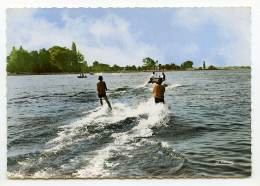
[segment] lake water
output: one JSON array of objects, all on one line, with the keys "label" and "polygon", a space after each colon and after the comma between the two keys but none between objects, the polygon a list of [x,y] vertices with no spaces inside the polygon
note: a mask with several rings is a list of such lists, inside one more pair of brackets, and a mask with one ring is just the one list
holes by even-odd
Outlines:
[{"label": "lake water", "polygon": [[76,74],[60,75],[7,76],[7,107],[8,141],[7,174],[9,178],[151,178],[214,178],[249,177],[251,173],[251,81],[250,70],[222,70],[217,71],[178,71],[166,72],[166,81],[165,104],[155,104],[152,95],[153,85],[147,84],[150,73],[126,73],[120,74],[102,73],[108,88],[107,94],[114,110],[109,111],[106,104],[101,108],[96,92],[96,86],[98,75],[90,75],[86,78],[79,79]]}]

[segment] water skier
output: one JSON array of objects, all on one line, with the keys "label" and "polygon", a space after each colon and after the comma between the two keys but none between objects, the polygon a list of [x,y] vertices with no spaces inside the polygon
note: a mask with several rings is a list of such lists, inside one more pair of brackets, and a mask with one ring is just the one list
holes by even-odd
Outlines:
[{"label": "water skier", "polygon": [[164,99],[164,97],[165,87],[161,85],[162,81],[162,78],[159,78],[157,83],[155,85],[153,89],[153,96],[155,99],[155,103],[160,103],[161,101],[164,105],[165,104]]},{"label": "water skier", "polygon": [[101,81],[97,83],[97,94],[100,99],[100,102],[103,107],[103,103],[102,98],[104,98],[108,105],[111,110],[112,108],[108,99],[106,95],[106,93],[107,89],[106,84],[103,80],[103,77],[101,76],[99,76],[98,80]]}]

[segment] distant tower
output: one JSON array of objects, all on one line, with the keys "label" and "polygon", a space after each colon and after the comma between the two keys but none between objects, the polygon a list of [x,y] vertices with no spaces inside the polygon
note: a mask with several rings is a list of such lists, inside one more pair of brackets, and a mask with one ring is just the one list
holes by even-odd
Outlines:
[{"label": "distant tower", "polygon": [[206,68],[205,61],[203,61],[203,68],[205,71]]}]

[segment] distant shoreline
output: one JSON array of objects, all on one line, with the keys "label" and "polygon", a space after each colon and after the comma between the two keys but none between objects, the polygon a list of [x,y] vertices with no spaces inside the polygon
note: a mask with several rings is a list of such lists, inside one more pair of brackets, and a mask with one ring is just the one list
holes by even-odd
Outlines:
[{"label": "distant shoreline", "polygon": [[[217,69],[200,69],[196,68],[183,70],[161,70],[157,72],[164,72],[181,71],[204,71],[221,70],[249,70],[252,68],[250,67],[217,67]],[[57,72],[39,73],[8,73],[7,71],[7,76],[19,76],[36,75],[60,75],[73,74],[78,75],[82,73],[77,72]],[[141,71],[135,70],[127,70],[125,71],[119,71],[101,72],[82,72],[83,74],[87,74],[94,73],[92,74],[103,73],[137,73],[137,72],[142,73],[146,73],[156,71],[154,70]]]}]

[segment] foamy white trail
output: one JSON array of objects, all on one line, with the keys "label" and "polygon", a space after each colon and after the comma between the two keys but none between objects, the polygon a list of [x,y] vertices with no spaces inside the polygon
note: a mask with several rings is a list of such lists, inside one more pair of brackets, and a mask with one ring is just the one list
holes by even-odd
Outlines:
[{"label": "foamy white trail", "polygon": [[138,86],[137,89],[147,87],[145,86],[149,85],[148,81],[143,84]]},{"label": "foamy white trail", "polygon": [[[178,87],[182,86],[182,85],[178,83],[174,84],[170,84],[166,81],[161,84],[163,85],[167,88],[164,89],[168,90],[172,90]],[[142,88],[143,89],[149,89],[149,91],[153,91],[153,88],[155,84],[150,84],[152,83],[145,82],[145,83],[136,87],[138,89]]]},{"label": "foamy white trail", "polygon": [[[61,131],[58,133],[58,137],[47,143],[53,146],[53,147],[45,151],[56,152],[73,145],[78,142],[88,139],[91,140],[95,140],[97,133],[91,134],[88,131],[88,126],[94,126],[97,128],[101,129],[107,126],[124,120],[131,117],[135,117],[137,122],[135,126],[128,131],[119,133],[112,133],[111,137],[113,137],[114,141],[101,150],[97,150],[92,153],[97,154],[93,157],[89,157],[79,154],[79,160],[71,159],[70,165],[63,165],[65,166],[72,167],[77,164],[82,164],[82,162],[87,162],[87,166],[79,170],[73,174],[73,177],[85,178],[96,177],[110,177],[109,167],[113,167],[117,165],[109,163],[108,159],[114,155],[119,153],[122,155],[128,156],[128,154],[122,154],[140,146],[148,140],[145,137],[153,136],[153,128],[157,128],[163,126],[167,126],[167,122],[169,121],[169,116],[170,112],[167,106],[163,104],[155,104],[153,98],[151,98],[146,102],[140,103],[136,106],[134,108],[121,103],[112,104],[113,109],[111,112],[106,105],[87,112],[87,116],[77,121],[65,126],[59,127]],[[44,177],[45,171],[35,173],[35,177]],[[144,138],[138,142],[139,143],[134,142],[135,138]],[[145,118],[141,117],[145,115]]]},{"label": "foamy white trail", "polygon": [[[128,131],[120,133],[115,133],[111,135],[115,140],[110,144],[103,149],[96,151],[97,155],[91,159],[87,159],[88,163],[88,166],[84,167],[72,175],[79,178],[90,177],[109,177],[110,175],[109,169],[104,169],[104,167],[113,167],[117,164],[112,164],[107,161],[114,154],[119,153],[122,155],[128,156],[128,154],[121,154],[126,152],[126,150],[132,150],[136,147],[140,146],[147,139],[141,140],[137,143],[131,143],[135,138],[139,138],[152,136],[153,132],[152,127],[159,127],[163,125],[166,126],[169,119],[169,111],[167,107],[163,104],[155,104],[153,98],[150,98],[146,103],[142,103],[137,106],[137,108],[133,109],[128,108],[123,105],[120,105],[120,109],[119,113],[123,114],[125,118],[140,115],[147,114],[148,118],[146,119],[140,119],[135,127],[134,127]],[[116,121],[120,118],[115,118]]]},{"label": "foamy white trail", "polygon": [[63,147],[72,145],[76,142],[83,140],[82,138],[75,138],[75,136],[82,135],[86,134],[85,135],[89,138],[95,138],[95,134],[90,135],[88,132],[87,127],[93,125],[97,125],[97,127],[102,128],[107,125],[121,121],[128,117],[133,117],[138,115],[138,113],[134,112],[134,110],[129,107],[127,107],[123,104],[118,103],[116,104],[112,104],[113,109],[112,113],[105,103],[105,107],[99,107],[95,109],[88,112],[87,113],[87,117],[85,117],[69,125],[67,125],[59,127],[60,131],[55,139],[54,139],[47,143],[56,145],[52,148],[45,151],[57,151],[62,149]]},{"label": "foamy white trail", "polygon": [[183,85],[176,83],[178,84],[174,84],[166,86],[166,88],[164,89],[168,90],[172,90],[178,87],[181,87]]},{"label": "foamy white trail", "polygon": [[122,72],[118,73],[110,73],[113,75],[118,76],[122,76]]}]

